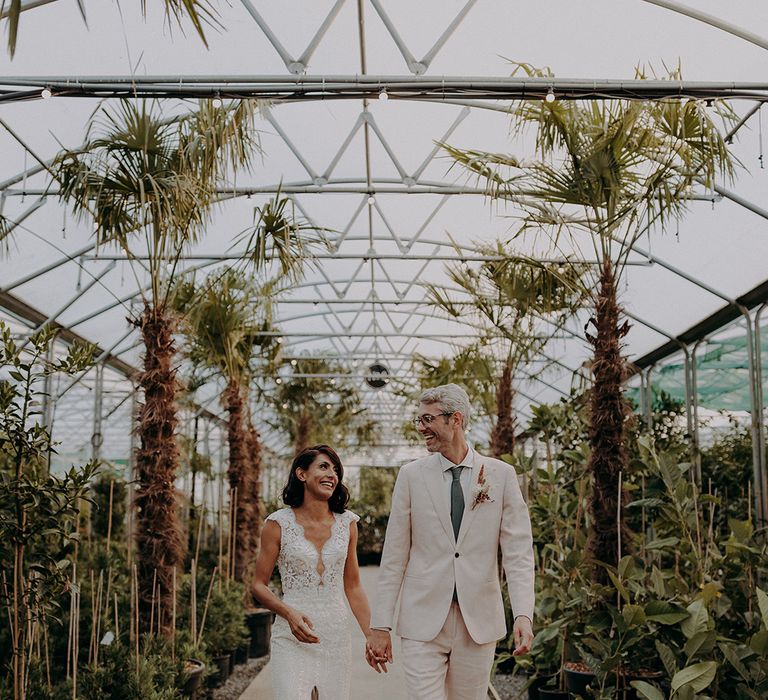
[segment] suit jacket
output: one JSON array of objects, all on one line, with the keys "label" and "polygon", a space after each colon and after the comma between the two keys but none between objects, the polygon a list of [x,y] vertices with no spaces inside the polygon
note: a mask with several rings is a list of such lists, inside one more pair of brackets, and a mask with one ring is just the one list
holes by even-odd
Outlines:
[{"label": "suit jacket", "polygon": [[396,632],[399,636],[419,641],[431,641],[439,633],[448,615],[455,587],[459,604],[467,629],[475,642],[481,644],[497,640],[507,635],[497,561],[500,547],[514,616],[523,615],[533,618],[534,598],[534,562],[530,518],[513,468],[504,462],[475,453],[472,474],[472,494],[476,492],[482,466],[490,500],[473,505],[473,496],[467,500],[458,538],[454,537],[450,518],[449,501],[438,454],[432,454],[401,467],[395,486],[380,567],[377,597],[370,626],[392,628],[397,598],[401,598]]}]

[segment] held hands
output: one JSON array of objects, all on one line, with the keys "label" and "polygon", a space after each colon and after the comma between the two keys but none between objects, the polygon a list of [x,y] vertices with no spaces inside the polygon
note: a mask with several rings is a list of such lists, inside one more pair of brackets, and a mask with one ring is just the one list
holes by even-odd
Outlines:
[{"label": "held hands", "polygon": [[519,616],[514,619],[513,634],[515,648],[513,652],[513,656],[517,656],[525,654],[529,652],[534,638],[531,620],[525,616]]},{"label": "held hands", "polygon": [[385,630],[372,630],[366,637],[365,654],[366,660],[371,667],[379,673],[383,672],[387,673],[387,668],[386,663],[393,663],[392,645],[390,633]]},{"label": "held hands", "polygon": [[319,638],[311,631],[315,628],[309,617],[297,610],[291,609],[286,618],[292,633],[298,641],[311,644],[320,642]]}]

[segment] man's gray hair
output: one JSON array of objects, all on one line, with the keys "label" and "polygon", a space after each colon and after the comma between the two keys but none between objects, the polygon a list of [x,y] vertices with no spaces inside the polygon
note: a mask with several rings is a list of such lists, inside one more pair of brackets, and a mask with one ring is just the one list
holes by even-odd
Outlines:
[{"label": "man's gray hair", "polygon": [[432,403],[438,403],[444,412],[457,412],[461,413],[463,420],[462,426],[465,431],[469,428],[470,423],[471,411],[470,401],[467,393],[461,386],[452,383],[428,389],[423,392],[419,398],[420,402],[431,404]]}]

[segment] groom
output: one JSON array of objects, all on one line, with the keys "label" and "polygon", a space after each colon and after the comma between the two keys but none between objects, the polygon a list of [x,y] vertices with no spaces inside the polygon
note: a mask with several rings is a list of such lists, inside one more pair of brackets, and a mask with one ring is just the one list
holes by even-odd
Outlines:
[{"label": "groom", "polygon": [[401,597],[396,633],[402,638],[402,655],[409,700],[486,700],[496,641],[507,634],[497,562],[500,547],[514,619],[514,655],[527,653],[533,640],[534,566],[530,520],[513,467],[501,461],[480,455],[468,445],[465,435],[471,414],[468,394],[458,385],[450,384],[427,390],[421,395],[418,416],[413,420],[431,454],[401,467],[395,486],[379,574],[378,593],[371,623],[373,631],[366,649],[367,662],[379,672],[393,661],[391,638],[396,602]]}]

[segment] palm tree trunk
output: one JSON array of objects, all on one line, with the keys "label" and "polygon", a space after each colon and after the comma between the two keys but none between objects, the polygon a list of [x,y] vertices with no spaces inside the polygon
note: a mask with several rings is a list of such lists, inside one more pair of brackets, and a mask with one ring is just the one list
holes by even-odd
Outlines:
[{"label": "palm tree trunk", "polygon": [[[246,583],[250,583],[250,576],[254,565],[259,553],[260,540],[262,525],[261,480],[262,454],[262,446],[259,435],[249,419],[247,427],[246,437],[247,455],[249,467],[249,483],[247,505],[250,537],[249,546],[246,556],[246,565],[244,573]],[[250,586],[245,586],[249,590]]]},{"label": "palm tree trunk", "polygon": [[236,521],[234,551],[234,578],[241,582],[247,562],[246,554],[249,549],[250,534],[248,511],[249,490],[248,467],[248,458],[246,446],[246,433],[244,429],[243,400],[240,386],[236,380],[230,380],[224,393],[224,400],[228,416],[228,430],[229,460],[228,475],[231,497],[236,495],[235,514]]},{"label": "palm tree trunk", "polygon": [[506,454],[512,454],[515,446],[515,434],[516,422],[512,407],[514,392],[512,384],[512,360],[511,356],[507,358],[496,392],[497,419],[491,434],[490,450],[493,457],[500,458]]},{"label": "palm tree trunk", "polygon": [[138,430],[140,441],[136,456],[138,486],[135,498],[137,530],[136,535],[138,576],[141,620],[145,631],[152,616],[153,600],[156,610],[157,628],[170,634],[174,570],[182,564],[184,553],[182,530],[177,507],[177,494],[174,484],[179,462],[179,453],[176,441],[177,411],[175,399],[179,386],[174,365],[175,348],[173,338],[173,323],[165,310],[153,308],[147,303],[138,322],[145,348],[144,367],[138,378],[144,395],[144,402],[138,410]]},{"label": "palm tree trunk", "polygon": [[309,447],[310,435],[312,431],[312,419],[306,410],[300,414],[296,426],[295,443],[294,447],[296,456],[307,447]]},{"label": "palm tree trunk", "polygon": [[[606,260],[601,271],[595,318],[591,319],[596,328],[596,337],[587,336],[594,347],[593,368],[594,381],[590,396],[590,452],[589,467],[593,477],[593,487],[590,506],[592,525],[587,549],[595,566],[592,577],[599,582],[608,583],[609,579],[600,562],[616,567],[622,552],[628,550],[629,532],[623,518],[625,494],[620,487],[620,474],[626,471],[628,464],[625,429],[629,406],[623,395],[622,384],[626,371],[625,361],[621,354],[621,339],[629,329],[628,323],[619,325],[621,311],[617,301],[616,283],[612,263]],[[620,517],[618,507],[621,499],[622,505]]]}]

